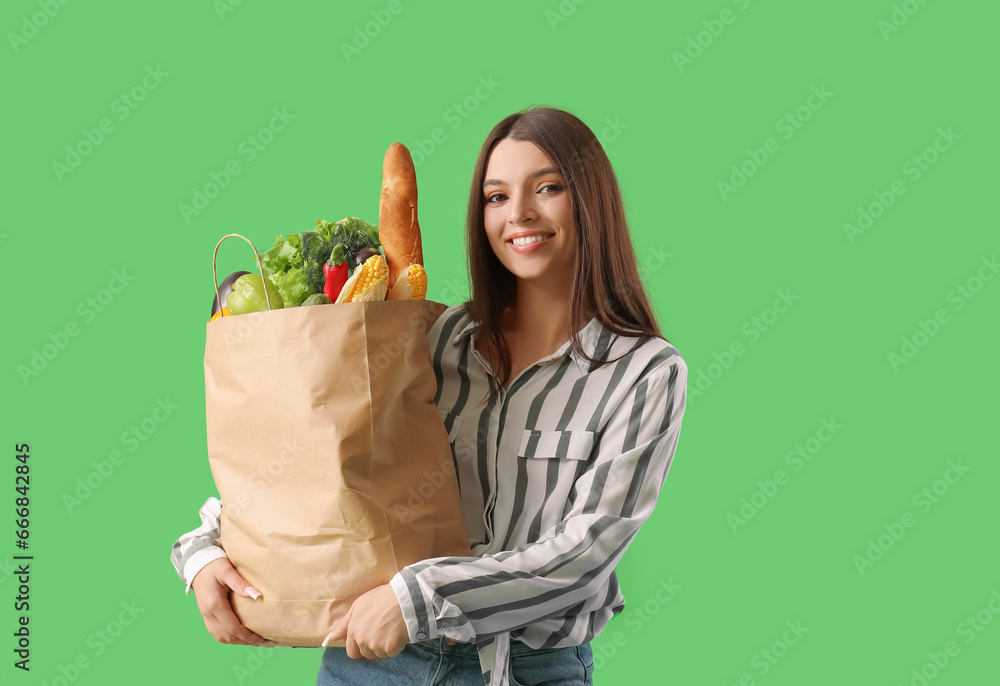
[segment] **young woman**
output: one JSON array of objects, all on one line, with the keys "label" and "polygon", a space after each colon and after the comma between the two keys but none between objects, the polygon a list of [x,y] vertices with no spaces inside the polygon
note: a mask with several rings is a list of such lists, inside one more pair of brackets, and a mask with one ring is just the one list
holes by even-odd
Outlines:
[{"label": "young woman", "polygon": [[[625,605],[613,570],[655,505],[676,450],[686,399],[687,368],[679,352],[662,337],[640,280],[619,187],[611,165],[593,132],[571,113],[551,108],[533,108],[507,116],[493,129],[482,146],[471,185],[467,219],[467,241],[471,294],[469,302],[447,309],[428,333],[438,384],[436,400],[452,442],[472,557],[435,558],[405,567],[389,581],[358,598],[348,615],[332,629],[328,641],[346,641],[346,648],[326,647],[316,684],[428,684],[450,683],[591,685],[594,666],[589,643]],[[229,588],[244,596],[255,594],[217,547],[220,501],[211,497],[202,510],[203,525],[175,542],[172,557],[179,576],[193,586],[209,632],[224,643],[262,644],[266,641],[240,624],[227,601]]]}]

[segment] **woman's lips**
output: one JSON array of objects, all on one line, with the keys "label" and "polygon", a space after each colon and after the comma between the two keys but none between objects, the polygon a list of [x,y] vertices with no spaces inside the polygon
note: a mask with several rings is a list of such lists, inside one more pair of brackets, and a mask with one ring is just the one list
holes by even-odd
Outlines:
[{"label": "woman's lips", "polygon": [[[507,242],[514,251],[520,254],[525,254],[530,253],[546,245],[553,236],[551,233],[550,235],[546,235],[540,240],[535,240],[523,245],[519,245],[513,242],[514,239],[509,239]],[[526,237],[531,237],[529,236],[521,236],[515,238]]]}]

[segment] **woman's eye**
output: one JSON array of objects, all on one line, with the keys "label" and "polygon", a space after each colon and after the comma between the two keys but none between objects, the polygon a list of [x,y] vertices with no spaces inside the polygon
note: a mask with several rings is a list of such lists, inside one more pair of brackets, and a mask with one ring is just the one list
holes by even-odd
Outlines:
[{"label": "woman's eye", "polygon": [[557,184],[548,184],[542,188],[542,191],[546,191],[546,189],[553,189],[549,191],[550,193],[562,191],[563,187]]},{"label": "woman's eye", "polygon": [[487,203],[495,203],[499,202],[505,197],[502,193],[494,193],[488,196],[487,197]]}]

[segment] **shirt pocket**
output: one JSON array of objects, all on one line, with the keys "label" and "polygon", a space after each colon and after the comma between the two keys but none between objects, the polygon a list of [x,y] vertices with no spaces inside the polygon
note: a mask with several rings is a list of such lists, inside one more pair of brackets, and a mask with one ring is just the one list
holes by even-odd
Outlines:
[{"label": "shirt pocket", "polygon": [[596,433],[590,431],[570,430],[557,430],[551,431],[530,429],[526,429],[523,433],[518,452],[518,457],[537,459],[562,459],[587,460],[593,448]]},{"label": "shirt pocket", "polygon": [[438,410],[448,435],[448,439],[450,443],[454,443],[457,437],[461,427],[463,419],[462,416],[452,413],[440,410]]}]

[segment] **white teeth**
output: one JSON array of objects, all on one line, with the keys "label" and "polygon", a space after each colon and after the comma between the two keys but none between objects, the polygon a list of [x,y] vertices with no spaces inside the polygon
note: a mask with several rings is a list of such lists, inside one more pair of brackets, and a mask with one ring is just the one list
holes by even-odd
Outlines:
[{"label": "white teeth", "polygon": [[523,246],[532,243],[541,241],[550,237],[546,235],[533,235],[535,236],[524,237],[512,239],[512,244],[519,246]]}]

